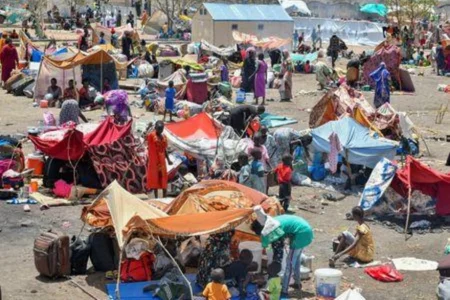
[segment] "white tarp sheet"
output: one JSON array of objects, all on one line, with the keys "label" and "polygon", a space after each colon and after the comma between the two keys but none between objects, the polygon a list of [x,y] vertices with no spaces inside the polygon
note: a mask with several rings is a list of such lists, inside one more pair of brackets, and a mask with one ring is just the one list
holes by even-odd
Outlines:
[{"label": "white tarp sheet", "polygon": [[382,29],[382,24],[366,21],[348,21],[319,18],[298,18],[293,18],[295,23],[294,28],[299,31],[299,34],[304,31],[306,40],[311,40],[311,35],[313,28],[317,28],[317,25],[321,25],[321,37],[323,42],[328,42],[334,31],[347,45],[360,45],[375,46],[384,41]]}]

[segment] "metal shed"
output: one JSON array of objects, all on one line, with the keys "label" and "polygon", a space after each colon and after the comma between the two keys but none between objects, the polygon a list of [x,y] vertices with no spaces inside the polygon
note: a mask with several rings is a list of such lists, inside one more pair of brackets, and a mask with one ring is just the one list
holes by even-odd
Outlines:
[{"label": "metal shed", "polygon": [[203,39],[217,46],[227,46],[235,44],[232,34],[233,30],[257,36],[260,39],[272,36],[283,38],[291,38],[294,28],[294,21],[283,8],[281,5],[234,4],[208,3],[204,3],[197,12],[193,18],[192,23],[192,41],[199,42]]}]

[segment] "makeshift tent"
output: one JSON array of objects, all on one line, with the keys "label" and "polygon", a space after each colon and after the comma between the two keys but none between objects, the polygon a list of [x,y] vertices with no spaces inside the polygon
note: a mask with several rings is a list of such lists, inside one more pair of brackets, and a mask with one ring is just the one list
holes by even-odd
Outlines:
[{"label": "makeshift tent", "polygon": [[330,121],[339,119],[349,115],[362,125],[367,127],[376,132],[381,136],[383,135],[381,131],[388,129],[395,133],[401,134],[408,138],[412,138],[412,133],[418,133],[414,125],[405,112],[397,112],[389,103],[385,103],[376,110],[368,103],[362,93],[343,84],[338,88],[330,91],[322,97],[322,99],[314,106],[310,115],[310,119],[309,124],[312,129]]},{"label": "makeshift tent", "polygon": [[45,133],[37,137],[33,136],[29,136],[35,147],[50,157],[65,160],[77,160],[87,154],[91,159],[101,184],[105,187],[112,182],[116,180],[130,192],[139,193],[145,191],[146,181],[146,170],[147,162],[145,149],[141,149],[135,140],[131,131],[132,125],[131,121],[124,125],[118,125],[114,123],[113,118],[108,118],[98,125],[79,125],[75,128],[70,128],[62,129]]},{"label": "makeshift tent", "polygon": [[443,174],[422,163],[411,156],[407,156],[405,166],[397,171],[396,175],[391,184],[391,187],[399,194],[403,197],[408,198],[410,203],[414,201],[413,197],[409,196],[410,191],[418,191],[425,195],[432,197],[436,200],[436,214],[441,215],[450,215],[450,174]]},{"label": "makeshift tent", "polygon": [[41,63],[38,74],[36,78],[36,83],[34,91],[34,98],[38,101],[44,98],[45,94],[47,94],[47,89],[50,85],[51,78],[57,79],[57,83],[61,88],[63,90],[68,87],[68,80],[75,80],[77,89],[81,88],[82,81],[81,78],[81,66],[74,66],[74,68],[70,70],[62,69],[58,67],[51,63],[49,59],[53,61],[61,61],[69,60],[76,56],[78,52],[78,50],[74,48],[63,48],[59,50],[59,51],[47,56],[44,56]]},{"label": "makeshift tent", "polygon": [[280,1],[282,6],[286,11],[289,14],[293,14],[293,13],[310,16],[311,12],[305,2],[301,0],[283,0],[285,1]]},{"label": "makeshift tent", "polygon": [[372,56],[363,66],[363,77],[364,81],[368,83],[371,87],[375,87],[375,82],[370,78],[370,74],[374,71],[379,68],[381,62],[384,62],[388,71],[389,71],[392,79],[395,85],[401,90],[409,92],[414,92],[415,90],[412,82],[408,72],[401,72],[400,66],[401,60],[401,53],[400,48],[394,45],[389,45],[383,44]]},{"label": "makeshift tent", "polygon": [[101,50],[95,51],[91,53],[87,53],[72,49],[67,53],[56,55],[45,56],[42,62],[40,70],[36,80],[35,99],[41,99],[46,94],[46,90],[50,83],[50,78],[56,78],[60,86],[64,88],[69,80],[75,78],[76,82],[81,84],[82,79],[88,79],[91,86],[95,87],[99,92],[102,88],[104,78],[108,79],[113,90],[118,88],[117,70],[122,70],[127,68],[127,63],[120,63],[105,51]]},{"label": "makeshift tent", "polygon": [[[204,212],[223,211],[227,211],[239,209],[248,209],[260,204],[264,210],[270,215],[275,216],[281,214],[283,211],[279,201],[255,190],[234,182],[219,180],[204,180],[188,189],[183,192],[166,207],[163,210],[170,215],[183,215]],[[237,227],[236,240],[258,240],[251,228],[251,219]],[[234,246],[237,250],[238,245]]]},{"label": "makeshift tent", "polygon": [[161,30],[163,25],[168,21],[167,15],[162,12],[162,11],[158,10],[153,12],[151,16],[144,25],[143,32],[147,34],[155,35],[159,34]]},{"label": "makeshift tent", "polygon": [[217,180],[204,180],[184,191],[167,206],[164,211],[171,215],[176,214],[185,214],[206,211],[217,211],[244,208],[250,208],[257,205],[261,205],[265,211],[272,215],[277,215],[282,212],[281,207],[278,202],[264,194],[253,189],[237,183],[229,181]]},{"label": "makeshift tent", "polygon": [[351,116],[361,124],[372,129],[379,130],[373,126],[369,120],[375,113],[375,109],[367,102],[362,93],[344,84],[338,88],[330,91],[322,97],[322,99],[313,107],[310,116],[309,125],[312,129],[331,121],[339,119],[346,116]]},{"label": "makeshift tent", "polygon": [[237,43],[242,44],[250,44],[257,47],[264,49],[274,49],[279,48],[285,46],[291,45],[292,41],[290,38],[283,39],[278,37],[273,36],[259,39],[254,35],[244,33],[236,31],[233,31],[232,34],[233,38]]},{"label": "makeshift tent", "polygon": [[319,127],[312,130],[313,146],[316,151],[330,153],[330,143],[329,138],[332,133],[336,133],[343,149],[340,153],[349,163],[353,164],[364,165],[372,168],[384,157],[392,160],[395,156],[398,143],[384,138],[373,138],[370,133],[369,129],[361,125],[353,119],[349,117],[345,117],[337,121],[331,121]]},{"label": "makeshift tent", "polygon": [[216,155],[217,143],[223,129],[223,125],[211,117],[206,113],[203,112],[188,119],[187,120],[174,123],[170,123],[165,126],[165,132],[170,144],[182,151],[195,156],[212,158]]},{"label": "makeshift tent", "polygon": [[124,229],[129,220],[138,213],[143,219],[151,219],[161,217],[167,217],[166,213],[146,203],[134,195],[125,190],[117,181],[113,181],[110,185],[105,188],[97,197],[92,204],[83,208],[81,218],[87,224],[94,227],[99,227],[114,226],[117,230],[115,232],[120,246],[122,246],[124,241],[121,229]]},{"label": "makeshift tent", "polygon": [[372,14],[377,14],[383,17],[386,16],[387,12],[388,11],[386,6],[384,4],[378,3],[369,3],[364,5],[360,8],[361,13],[362,12]]},{"label": "makeshift tent", "polygon": [[240,209],[202,213],[196,213],[184,215],[165,216],[165,213],[152,206],[147,204],[124,190],[117,182],[113,182],[99,196],[91,206],[84,208],[81,217],[82,220],[92,226],[98,226],[102,227],[106,224],[110,224],[114,226],[116,235],[120,246],[125,243],[129,234],[137,230],[146,232],[150,235],[175,236],[193,236],[207,234],[211,234],[229,231],[248,219],[253,212],[253,209]]}]

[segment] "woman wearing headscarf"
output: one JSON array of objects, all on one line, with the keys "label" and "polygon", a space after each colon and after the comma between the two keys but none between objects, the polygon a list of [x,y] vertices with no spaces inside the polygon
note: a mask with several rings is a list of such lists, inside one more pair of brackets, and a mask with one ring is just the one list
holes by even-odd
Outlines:
[{"label": "woman wearing headscarf", "polygon": [[390,74],[386,67],[385,63],[382,61],[379,68],[370,74],[370,78],[375,82],[376,86],[374,100],[374,106],[377,108],[387,102],[390,102],[390,87],[389,89]]},{"label": "woman wearing headscarf", "polygon": [[445,58],[444,51],[443,47],[439,44],[438,45],[436,48],[436,55],[435,60],[436,58],[436,71],[438,76],[440,76],[442,70],[442,74],[444,73],[445,65]]},{"label": "woman wearing headscarf", "polygon": [[69,122],[74,122],[72,123],[78,124],[80,123],[79,118],[81,118],[84,122],[88,122],[87,118],[83,115],[79,107],[78,101],[73,99],[69,99],[64,101],[61,107],[60,113],[59,116],[59,125],[63,125]]},{"label": "woman wearing headscarf", "polygon": [[2,66],[1,68],[2,74],[2,78],[1,78],[4,83],[11,77],[11,73],[15,68],[17,64],[18,66],[18,55],[17,51],[10,38],[6,39],[6,44],[2,49],[0,56],[0,61]]},{"label": "woman wearing headscarf", "polygon": [[246,50],[246,57],[243,64],[242,77],[242,86],[241,84],[242,89],[246,92],[252,92],[254,89],[254,84],[255,76],[254,76],[256,69],[255,52],[255,48],[251,47]]},{"label": "woman wearing headscarf", "polygon": [[264,60],[264,55],[265,54],[261,53],[258,56],[257,65],[256,63],[255,80],[255,93],[254,93],[256,105],[258,102],[259,97],[262,97],[262,101],[261,105],[265,105],[266,90],[267,72],[268,67]]},{"label": "woman wearing headscarf", "polygon": [[319,87],[321,90],[326,88],[328,86],[329,82],[335,81],[336,74],[334,70],[328,66],[323,62],[318,62],[315,66],[316,80],[318,81]]},{"label": "woman wearing headscarf", "polygon": [[281,67],[281,72],[283,75],[283,79],[285,86],[285,99],[281,99],[285,101],[289,101],[293,98],[292,95],[292,79],[293,65],[291,57],[290,59],[290,54],[288,50],[284,49],[286,50],[283,50],[283,59]]}]

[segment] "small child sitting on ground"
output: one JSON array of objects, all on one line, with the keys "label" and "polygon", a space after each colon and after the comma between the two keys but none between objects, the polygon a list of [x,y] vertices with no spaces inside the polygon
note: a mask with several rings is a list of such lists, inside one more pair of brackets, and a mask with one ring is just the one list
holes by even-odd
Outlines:
[{"label": "small child sitting on ground", "polygon": [[279,300],[280,298],[282,288],[281,283],[281,279],[278,274],[280,273],[281,269],[281,264],[278,262],[273,261],[270,265],[269,265],[267,270],[268,274],[268,277],[267,288],[263,290],[261,290],[259,294],[260,300]]},{"label": "small child sitting on ground", "polygon": [[311,67],[310,62],[311,61],[307,60],[304,65],[303,70],[304,68],[304,73],[308,73],[307,74],[312,72],[312,68]]},{"label": "small child sitting on ground", "polygon": [[257,263],[253,263],[253,255],[251,251],[247,249],[244,249],[240,252],[239,259],[224,267],[225,275],[225,279],[228,286],[233,286],[238,288],[241,297],[245,295],[247,286],[251,279],[249,272],[254,271],[258,269]]},{"label": "small child sitting on ground", "polygon": [[225,274],[223,270],[219,268],[217,269],[212,270],[211,275],[212,282],[208,283],[204,290],[202,294],[207,300],[226,300],[231,299],[231,295],[228,290],[227,286],[224,284]]},{"label": "small child sitting on ground", "polygon": [[282,162],[276,167],[275,172],[277,174],[277,178],[279,186],[279,199],[280,203],[285,211],[288,212],[291,196],[291,191],[292,187],[291,182],[293,170],[292,164],[293,160],[292,155],[287,154],[282,157]]},{"label": "small child sitting on ground", "polygon": [[336,261],[345,254],[347,254],[359,262],[366,263],[373,261],[375,247],[370,227],[364,222],[364,210],[359,206],[357,206],[352,209],[352,214],[353,218],[358,224],[356,227],[356,231],[355,235],[346,230],[338,236],[339,245],[338,245],[334,256],[329,260],[330,267],[334,267]]}]

